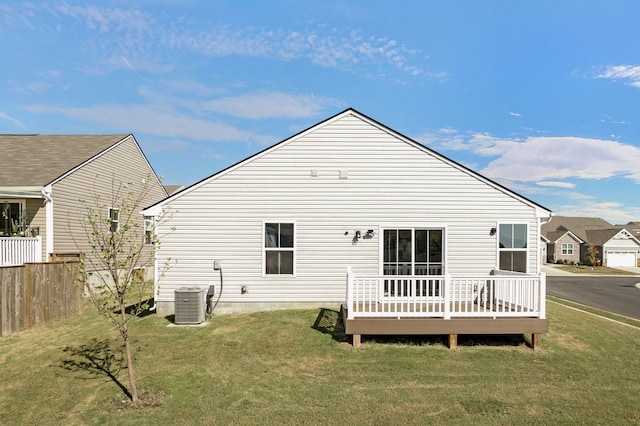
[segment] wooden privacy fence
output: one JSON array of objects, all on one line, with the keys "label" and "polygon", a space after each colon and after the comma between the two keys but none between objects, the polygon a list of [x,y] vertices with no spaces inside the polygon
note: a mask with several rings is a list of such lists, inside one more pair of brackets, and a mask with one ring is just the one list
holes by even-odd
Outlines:
[{"label": "wooden privacy fence", "polygon": [[83,286],[77,284],[80,262],[52,262],[50,263],[28,263],[20,266],[0,267],[0,336],[6,336],[10,334],[31,328],[38,325],[84,312]]}]

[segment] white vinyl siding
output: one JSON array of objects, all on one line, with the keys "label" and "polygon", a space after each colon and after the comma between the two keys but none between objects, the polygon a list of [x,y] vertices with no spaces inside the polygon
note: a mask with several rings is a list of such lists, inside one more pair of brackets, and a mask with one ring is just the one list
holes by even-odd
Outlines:
[{"label": "white vinyl siding", "polygon": [[[536,209],[515,196],[480,179],[462,168],[439,157],[354,114],[345,114],[336,119],[327,121],[186,190],[164,207],[173,217],[157,231],[163,234],[157,264],[162,265],[168,261],[172,264],[158,283],[160,301],[173,301],[174,290],[184,286],[208,286],[217,279],[211,266],[213,260],[220,260],[224,270],[224,290],[220,302],[344,302],[347,265],[357,274],[378,274],[381,263],[380,242],[381,230],[388,225],[396,229],[421,228],[435,224],[446,224],[447,271],[451,273],[488,273],[497,266],[496,236],[489,232],[499,221],[514,220],[528,224],[530,250],[527,259],[530,271],[536,270],[539,239]],[[295,276],[263,276],[262,228],[265,218],[284,216],[296,220],[295,233],[296,243]],[[374,230],[373,236],[353,241],[356,230],[364,236],[367,230]],[[239,290],[243,285],[249,290],[244,294]]]}]

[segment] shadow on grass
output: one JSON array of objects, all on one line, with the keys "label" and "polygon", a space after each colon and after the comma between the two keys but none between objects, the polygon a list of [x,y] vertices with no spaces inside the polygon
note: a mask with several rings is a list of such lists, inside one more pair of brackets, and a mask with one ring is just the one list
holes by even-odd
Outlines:
[{"label": "shadow on grass", "polygon": [[138,311],[137,317],[142,318],[154,314],[150,309],[154,303],[154,297],[142,301],[138,304],[131,304],[125,308],[125,312],[129,315],[133,315]]},{"label": "shadow on grass", "polygon": [[339,310],[336,310],[321,308],[312,328],[325,334],[331,335],[333,339],[339,342],[343,342],[348,341],[344,331],[344,324],[342,314]]},{"label": "shadow on grass", "polygon": [[[448,346],[448,336],[444,335],[362,335],[362,343],[366,342],[384,344],[400,344],[414,346],[432,346],[439,345]],[[490,347],[516,347],[522,345],[530,346],[530,344],[524,337],[524,335],[458,335],[457,343],[459,347],[477,347],[481,346]]]},{"label": "shadow on grass", "polygon": [[127,397],[131,397],[129,390],[116,378],[126,365],[123,352],[119,346],[114,345],[112,340],[106,339],[97,339],[93,338],[89,343],[78,346],[67,346],[63,351],[68,357],[61,362],[61,368],[73,372],[85,372],[92,376],[108,378],[116,384],[123,392]]}]

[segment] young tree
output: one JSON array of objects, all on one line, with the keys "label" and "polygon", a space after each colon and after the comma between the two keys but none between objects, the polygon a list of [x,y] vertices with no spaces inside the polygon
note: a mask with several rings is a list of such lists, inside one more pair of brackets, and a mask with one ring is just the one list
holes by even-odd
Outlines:
[{"label": "young tree", "polygon": [[599,251],[595,245],[594,244],[590,244],[587,249],[587,259],[593,268],[597,265],[597,257],[599,253]]},{"label": "young tree", "polygon": [[111,195],[100,195],[96,190],[92,201],[81,200],[84,207],[84,228],[87,240],[75,243],[79,250],[86,253],[82,262],[81,277],[87,295],[96,308],[114,324],[118,331],[123,343],[127,367],[131,401],[135,402],[139,399],[134,371],[130,333],[132,321],[146,309],[152,285],[145,281],[144,268],[152,265],[155,247],[159,242],[155,233],[149,231],[148,219],[141,216],[141,210],[149,201],[152,189],[152,179],[143,179],[142,183],[126,182],[118,182],[114,179],[111,184]]}]

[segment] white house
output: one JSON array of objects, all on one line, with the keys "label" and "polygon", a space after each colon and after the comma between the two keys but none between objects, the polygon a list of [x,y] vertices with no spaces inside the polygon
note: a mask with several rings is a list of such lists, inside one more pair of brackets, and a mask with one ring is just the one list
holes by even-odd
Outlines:
[{"label": "white house", "polygon": [[[541,253],[540,223],[550,217],[549,210],[414,141],[351,108],[195,184],[144,210],[144,215],[168,215],[168,221],[156,225],[161,244],[157,252],[156,268],[170,267],[156,276],[156,303],[159,314],[171,314],[176,289],[215,285],[216,312],[252,311],[284,307],[336,305],[346,303],[345,320],[348,334],[374,334],[357,326],[356,319],[409,318],[456,321],[460,333],[488,333],[489,328],[471,325],[505,320],[500,324],[510,324],[496,332],[547,332],[544,310],[544,275],[540,273]],[[388,328],[380,333],[416,332],[406,321],[398,328]],[[427,334],[457,334],[440,328],[418,329]],[[214,261],[221,267],[214,271]]]}]

